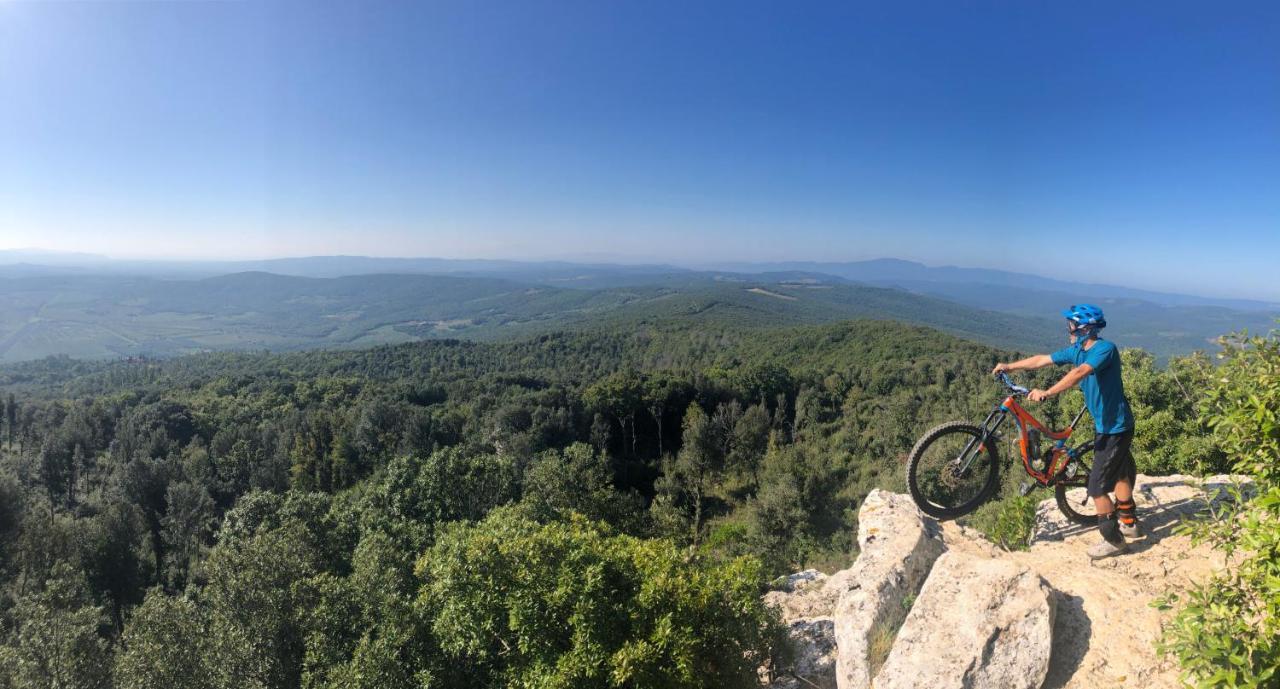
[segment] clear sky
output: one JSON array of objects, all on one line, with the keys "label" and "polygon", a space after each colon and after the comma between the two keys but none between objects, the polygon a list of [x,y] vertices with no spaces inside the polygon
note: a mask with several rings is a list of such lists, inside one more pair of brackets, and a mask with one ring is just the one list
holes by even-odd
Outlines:
[{"label": "clear sky", "polygon": [[528,258],[592,256],[640,261],[902,258],[1209,294],[1280,299],[1280,2],[876,2],[554,2],[31,2],[0,0],[0,248],[38,247],[132,257],[242,258],[316,254]]}]

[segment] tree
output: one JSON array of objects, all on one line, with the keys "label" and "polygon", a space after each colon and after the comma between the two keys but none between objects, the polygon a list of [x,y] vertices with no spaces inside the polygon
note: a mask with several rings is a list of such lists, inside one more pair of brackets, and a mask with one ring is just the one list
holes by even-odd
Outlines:
[{"label": "tree", "polygon": [[822,420],[821,399],[818,391],[811,387],[805,387],[800,389],[795,401],[795,416],[792,424],[791,437],[799,440],[807,429],[817,424]]},{"label": "tree", "polygon": [[703,520],[704,502],[709,491],[719,477],[724,465],[723,442],[716,426],[697,403],[689,404],[684,417],[681,449],[674,459],[664,463],[665,480],[662,486],[667,492],[678,491],[684,493],[692,513],[689,524],[691,545],[696,546],[700,539]]},{"label": "tree", "polygon": [[135,609],[128,622],[114,666],[115,685],[120,689],[215,689],[214,670],[209,664],[206,633],[208,625],[207,611],[185,596],[172,597],[157,588],[148,592],[141,605]]},{"label": "tree", "polygon": [[15,689],[108,689],[110,685],[109,649],[105,639],[98,634],[98,627],[105,621],[102,609],[91,602],[84,579],[68,564],[60,563],[40,590],[17,598],[11,614],[17,623],[0,649],[0,684]]},{"label": "tree", "polygon": [[38,468],[40,484],[44,487],[48,499],[50,519],[56,506],[70,504],[73,487],[74,470],[73,463],[75,458],[74,449],[68,448],[54,436],[48,436],[41,445]]},{"label": "tree", "polygon": [[518,478],[516,468],[508,458],[490,454],[469,454],[460,447],[439,449],[425,459],[398,457],[388,465],[384,480],[371,492],[370,499],[374,507],[397,517],[430,526],[436,523],[462,519],[480,519],[495,507],[512,502],[518,497]]},{"label": "tree", "polygon": [[171,590],[180,591],[184,589],[188,580],[192,565],[200,560],[217,524],[216,506],[205,488],[185,481],[171,484],[166,491],[167,512],[162,519],[162,538],[166,547],[166,563],[165,580]]},{"label": "tree", "polygon": [[[352,559],[352,572],[347,578],[324,572],[306,583],[308,604],[303,613],[303,623],[307,631],[302,683],[305,688],[340,687],[347,689],[415,689],[444,681],[449,672],[439,664],[439,656],[427,624],[414,605],[417,583],[414,574],[415,553],[404,550],[398,542],[382,533],[372,532],[360,540]],[[456,682],[442,686],[456,686],[463,682]]]},{"label": "tree", "polygon": [[667,411],[673,407],[677,408],[688,403],[690,392],[686,383],[677,376],[663,372],[647,377],[644,382],[643,391],[644,404],[654,422],[657,434],[657,456],[661,457],[666,451],[664,436]]},{"label": "tree", "polygon": [[759,486],[759,466],[768,447],[770,432],[770,420],[769,413],[762,404],[755,404],[747,408],[737,420],[732,430],[731,455],[728,462],[737,472],[750,476],[753,488]]},{"label": "tree", "polygon": [[0,572],[8,567],[25,509],[25,497],[20,483],[12,476],[6,473],[0,473]]},{"label": "tree", "polygon": [[303,634],[299,622],[301,600],[295,585],[316,574],[315,557],[289,530],[259,532],[246,540],[219,544],[211,553],[206,565],[208,584],[200,593],[208,615],[208,665],[218,689],[268,689],[299,686],[304,648]]},{"label": "tree", "polygon": [[466,672],[467,684],[476,688],[617,686],[668,689],[757,686],[756,671],[782,644],[776,613],[758,596],[763,574],[758,562],[744,557],[717,566],[690,559],[670,542],[615,535],[606,527],[580,518],[541,525],[500,509],[478,524],[458,523],[445,527],[436,545],[419,560],[417,570],[424,582],[418,600],[448,661]]},{"label": "tree", "polygon": [[1185,473],[1200,475],[1227,472],[1230,463],[1218,440],[1206,425],[1205,418],[1198,407],[1202,391],[1211,387],[1214,367],[1208,358],[1201,354],[1172,359],[1164,369],[1156,368],[1153,356],[1140,350],[1129,349],[1122,352],[1125,389],[1135,417],[1140,420],[1141,432],[1134,437],[1133,449],[1140,473],[1152,474]]},{"label": "tree", "polygon": [[583,399],[588,408],[601,411],[613,417],[618,423],[621,430],[624,448],[629,448],[631,456],[635,456],[637,439],[635,425],[636,414],[641,404],[644,394],[642,377],[634,371],[623,371],[615,374],[587,388],[583,393]]},{"label": "tree", "polygon": [[712,430],[717,446],[717,454],[723,463],[729,461],[734,448],[735,428],[743,413],[742,405],[736,399],[718,404],[711,418]]},{"label": "tree", "polygon": [[405,410],[381,396],[361,406],[359,416],[355,424],[353,445],[360,463],[353,478],[363,476],[363,467],[379,465],[396,446],[404,426]]},{"label": "tree", "polygon": [[784,399],[792,391],[795,384],[790,371],[772,360],[750,364],[739,371],[734,380],[735,387],[743,392],[746,401],[764,404],[779,397]]},{"label": "tree", "polygon": [[608,422],[603,415],[596,412],[593,416],[590,432],[590,440],[592,445],[602,454],[608,454],[612,436],[612,432]]},{"label": "tree", "polygon": [[643,502],[637,493],[621,493],[612,487],[607,460],[586,443],[576,443],[563,450],[548,450],[541,453],[525,475],[522,504],[529,515],[540,521],[566,519],[574,512],[594,520],[604,521],[624,530],[634,531],[639,528]]},{"label": "tree", "polygon": [[802,561],[802,555],[797,547],[808,530],[808,515],[803,504],[803,496],[794,477],[784,475],[777,480],[766,483],[751,503],[748,513],[748,537],[774,571],[785,570]]},{"label": "tree", "polygon": [[147,528],[137,507],[118,500],[109,504],[86,525],[83,561],[89,584],[94,591],[103,595],[110,604],[111,619],[117,635],[124,631],[124,611],[126,607],[138,603],[151,573],[143,548],[143,538]]},{"label": "tree", "polygon": [[163,517],[167,508],[166,496],[171,474],[170,468],[164,461],[144,458],[133,458],[125,463],[118,478],[120,490],[129,502],[135,505],[140,509],[151,536],[150,541],[152,546],[154,570],[158,574],[164,571]]},{"label": "tree", "polygon": [[8,439],[8,449],[12,450],[13,441],[17,430],[17,421],[19,417],[19,405],[15,399],[14,393],[10,392],[8,396],[8,402],[5,409],[7,423]]}]

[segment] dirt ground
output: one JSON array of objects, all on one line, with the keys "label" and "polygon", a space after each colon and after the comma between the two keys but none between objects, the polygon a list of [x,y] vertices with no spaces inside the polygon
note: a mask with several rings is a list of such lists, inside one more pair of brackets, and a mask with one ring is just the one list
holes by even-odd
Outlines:
[{"label": "dirt ground", "polygon": [[1151,606],[1151,602],[1169,592],[1180,590],[1223,566],[1223,558],[1204,545],[1192,548],[1189,537],[1173,533],[1176,524],[1206,507],[1206,499],[1223,499],[1228,476],[1199,480],[1185,476],[1139,477],[1135,494],[1146,536],[1132,541],[1130,554],[1095,562],[1086,556],[1087,547],[1101,540],[1096,528],[1077,526],[1066,521],[1051,498],[1040,504],[1030,550],[1019,552],[1000,552],[973,532],[952,522],[944,525],[944,536],[950,548],[977,552],[1018,561],[1038,572],[1058,595],[1054,632],[1054,650],[1045,689],[1116,687],[1140,687],[1150,689],[1181,687],[1176,664],[1171,658],[1158,656],[1155,647],[1165,614]]}]

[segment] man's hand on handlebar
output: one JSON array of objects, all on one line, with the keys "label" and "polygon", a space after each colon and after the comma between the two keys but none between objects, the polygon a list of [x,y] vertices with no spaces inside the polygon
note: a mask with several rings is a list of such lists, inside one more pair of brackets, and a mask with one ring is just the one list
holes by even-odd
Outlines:
[{"label": "man's hand on handlebar", "polygon": [[1027,395],[1027,399],[1033,402],[1042,402],[1050,396],[1046,390],[1040,389],[1032,389]]},{"label": "man's hand on handlebar", "polygon": [[998,375],[1002,373],[1007,373],[1010,369],[1008,364],[1004,363],[998,363],[992,370],[992,375]]}]

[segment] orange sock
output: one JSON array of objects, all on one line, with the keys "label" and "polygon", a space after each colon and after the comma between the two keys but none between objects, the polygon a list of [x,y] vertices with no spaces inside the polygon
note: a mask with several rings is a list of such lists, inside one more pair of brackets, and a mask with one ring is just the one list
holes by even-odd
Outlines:
[{"label": "orange sock", "polygon": [[1136,521],[1136,503],[1131,499],[1116,502],[1116,510],[1119,522],[1127,526],[1132,526]]}]

